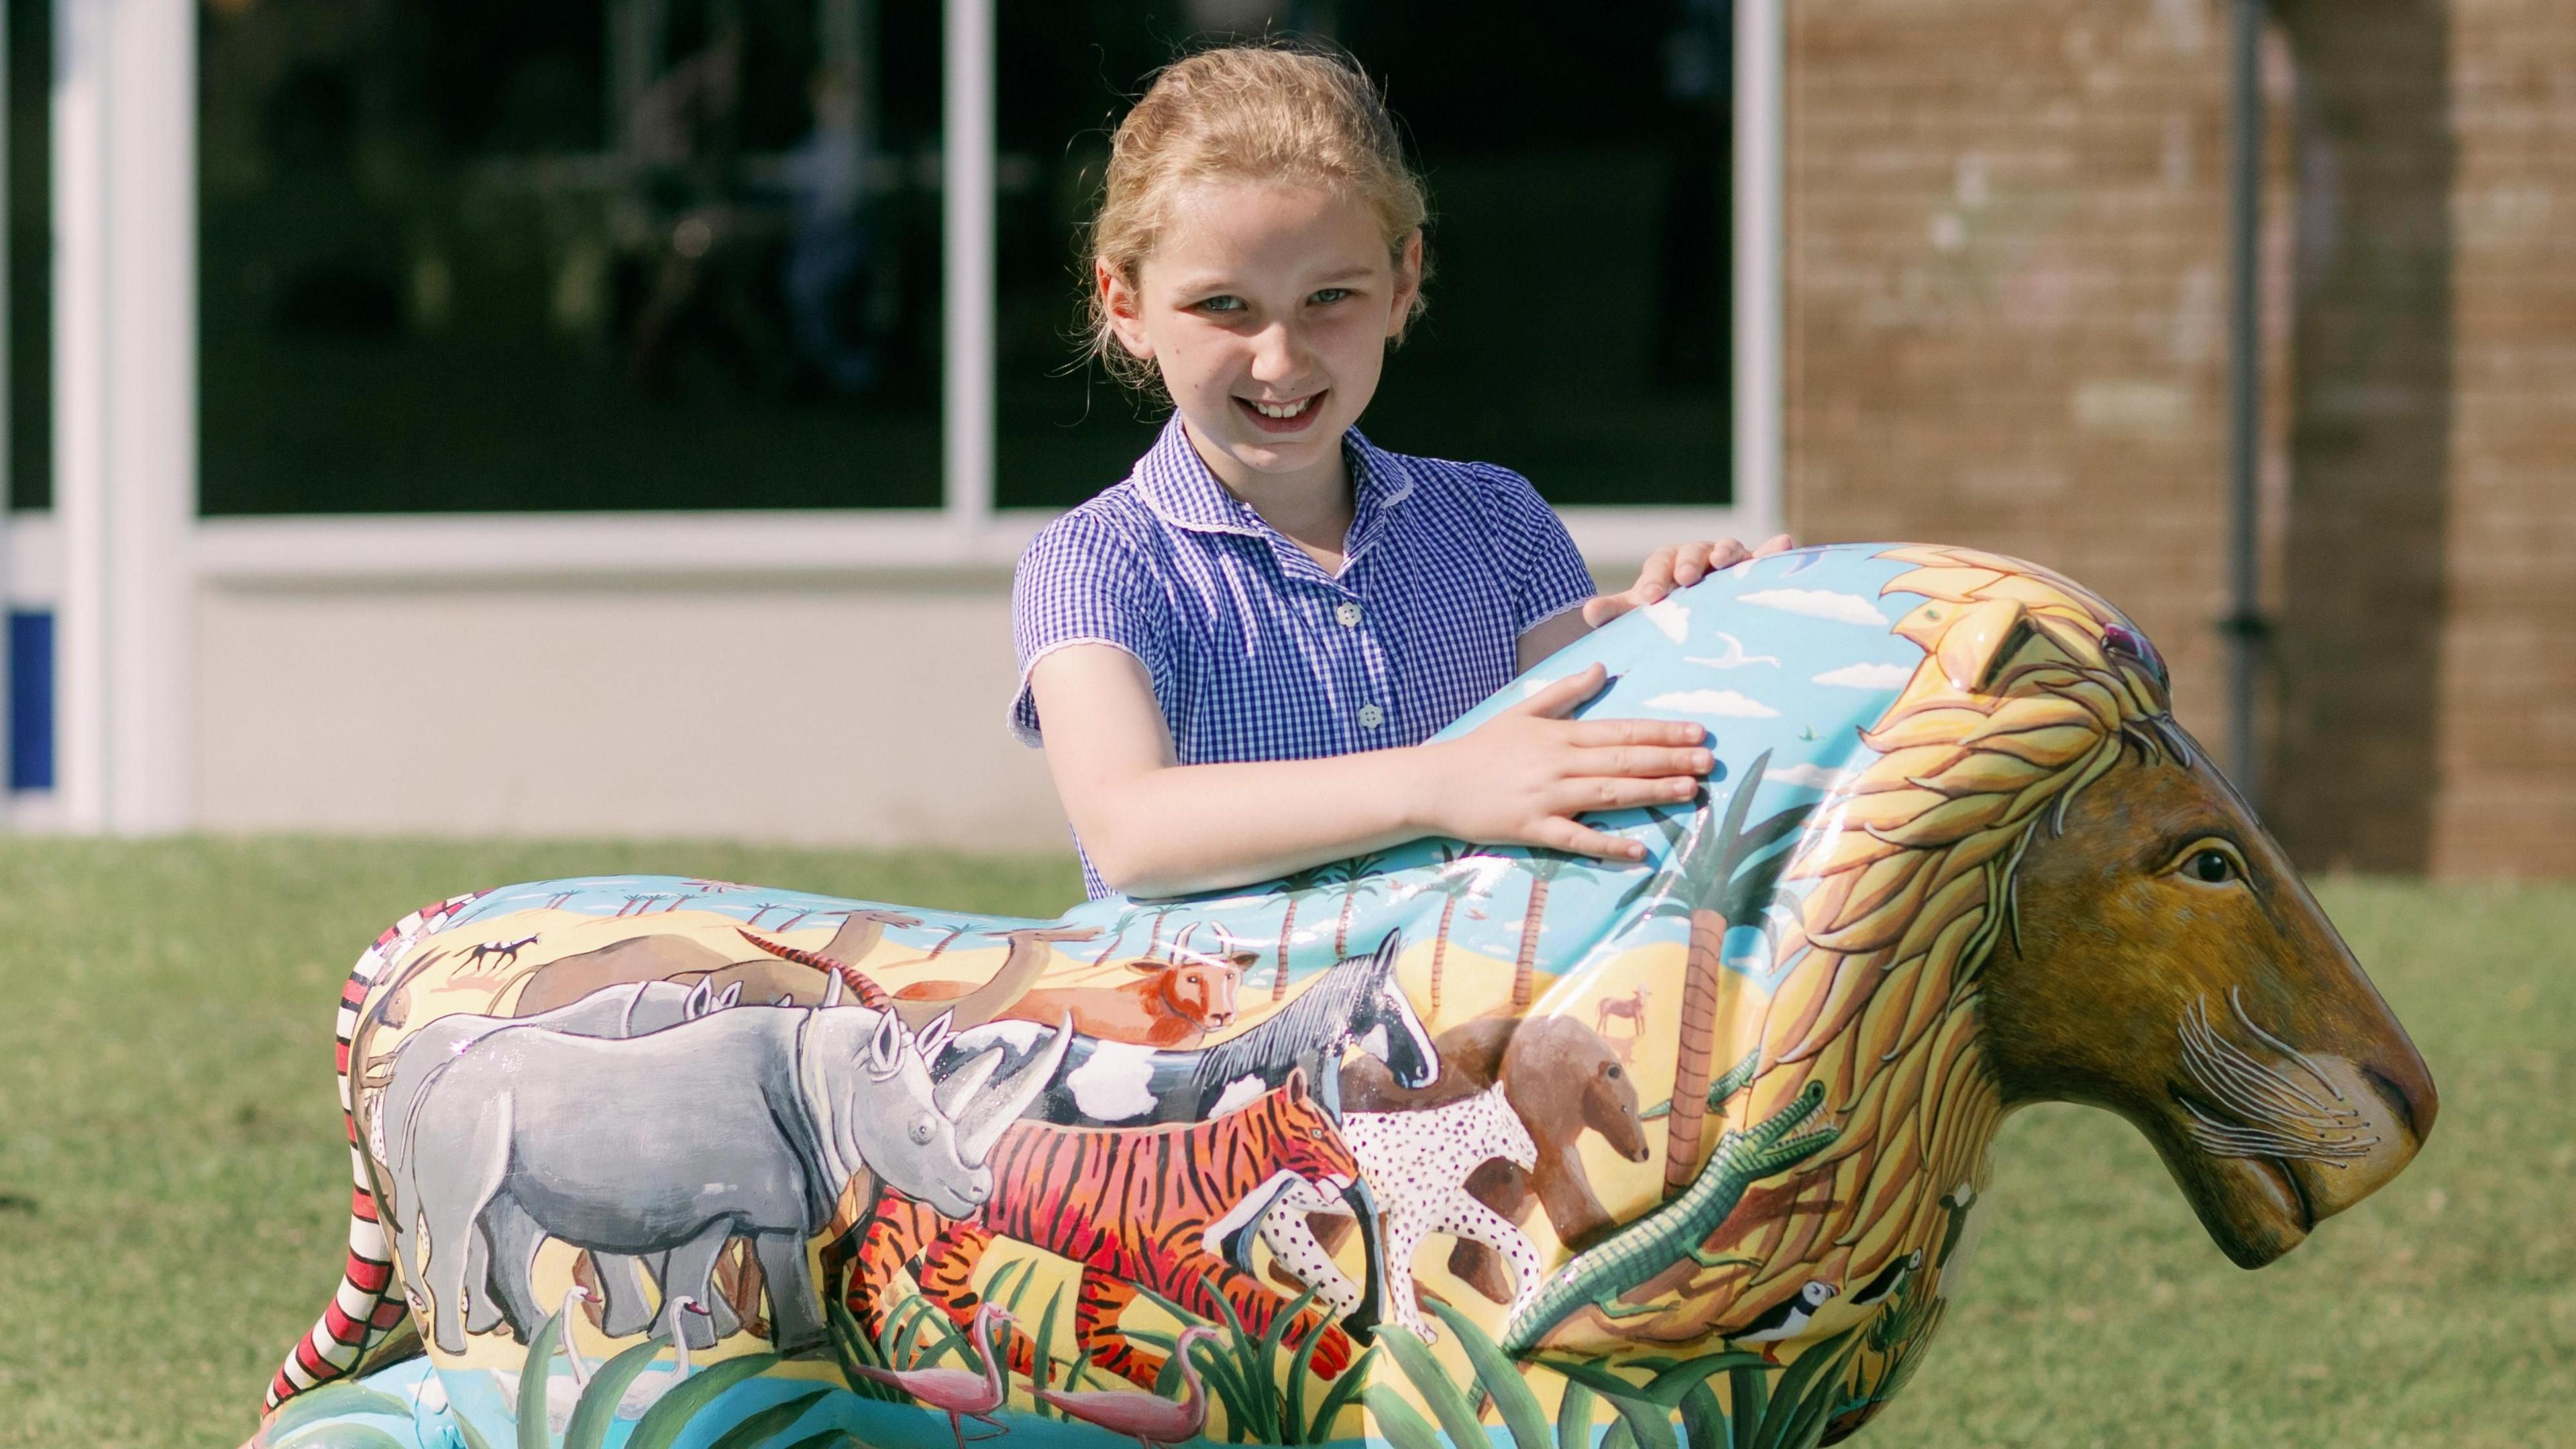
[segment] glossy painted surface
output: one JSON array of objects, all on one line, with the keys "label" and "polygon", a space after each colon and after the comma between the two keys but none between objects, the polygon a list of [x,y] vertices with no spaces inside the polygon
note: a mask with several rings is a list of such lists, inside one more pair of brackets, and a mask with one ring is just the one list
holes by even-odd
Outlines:
[{"label": "glossy painted surface", "polygon": [[[2261,1263],[2404,1166],[2436,1110],[2424,1066],[2250,814],[2171,720],[2154,649],[2106,604],[2031,566],[1959,550],[1841,545],[1739,565],[1549,659],[1452,730],[1597,659],[1616,677],[1589,713],[1683,716],[1708,727],[1721,767],[1695,807],[1602,817],[1651,848],[1636,868],[1433,839],[1242,891],[1172,902],[1093,901],[1052,922],[969,917],[715,881],[644,877],[536,882],[463,897],[405,920],[360,961],[344,1010],[361,1204],[339,1305],[280,1377],[279,1443],[308,1420],[373,1425],[401,1443],[521,1443],[520,1405],[555,1404],[568,1432],[698,1445],[763,1412],[786,1444],[842,1427],[869,1445],[942,1446],[997,1432],[1039,1443],[1385,1439],[1408,1447],[1502,1434],[1523,1449],[1623,1436],[1785,1446],[1847,1436],[1912,1372],[1972,1254],[1995,1124],[2026,1100],[2093,1100],[2147,1130],[2222,1249]],[[575,1381],[679,1384],[678,1339],[699,1388],[620,1420]],[[314,1392],[409,1315],[428,1358]],[[1185,1327],[1200,1333],[1188,1376],[1166,1356]]]}]

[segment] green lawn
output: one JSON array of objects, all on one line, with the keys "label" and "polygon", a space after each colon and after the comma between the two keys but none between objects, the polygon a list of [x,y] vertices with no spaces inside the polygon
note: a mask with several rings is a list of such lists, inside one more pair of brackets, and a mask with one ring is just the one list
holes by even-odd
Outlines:
[{"label": "green lawn", "polygon": [[[337,987],[356,951],[403,911],[462,888],[561,874],[637,870],[701,873],[928,905],[1045,914],[1080,893],[1069,861],[925,859],[684,844],[485,844],[266,841],[140,845],[46,842],[0,844],[0,978],[14,988],[0,1014],[0,1446],[231,1445],[248,1433],[267,1374],[319,1308],[337,1268],[347,1167],[330,1080],[330,1028]],[[2326,902],[2435,1067],[2445,1107],[2430,1149],[2404,1177],[2260,1275],[2233,1269],[2208,1242],[2140,1139],[2107,1116],[2051,1106],[2006,1127],[1987,1247],[1924,1372],[1861,1445],[2539,1445],[2576,1440],[2576,991],[2552,990],[2576,932],[2576,888],[2475,889],[2330,882]]]}]

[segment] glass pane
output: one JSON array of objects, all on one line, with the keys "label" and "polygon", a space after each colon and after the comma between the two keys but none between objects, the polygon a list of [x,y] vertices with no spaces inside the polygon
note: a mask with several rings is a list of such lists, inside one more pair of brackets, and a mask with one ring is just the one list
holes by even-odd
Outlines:
[{"label": "glass pane", "polygon": [[1528,0],[1412,0],[1395,5],[1266,4],[1259,0],[1077,6],[1019,0],[1003,5],[1003,143],[1013,163],[1045,173],[1006,234],[1002,273],[1001,496],[1004,503],[1070,505],[1121,477],[1152,434],[1127,396],[1092,368],[1060,377],[1074,320],[1072,234],[1090,205],[1109,126],[1146,75],[1193,32],[1305,31],[1345,44],[1384,85],[1429,174],[1433,206],[1431,309],[1393,359],[1363,424],[1373,439],[1398,451],[1499,462],[1526,472],[1555,503],[1722,504],[1730,500],[1729,356],[1732,18],[1729,0],[1679,0],[1609,8],[1570,24],[1564,6]]},{"label": "glass pane", "polygon": [[8,331],[8,503],[16,509],[48,509],[51,501],[50,287],[50,107],[51,5],[24,1],[7,6],[7,65]]},{"label": "glass pane", "polygon": [[938,8],[855,0],[563,0],[537,7],[494,0],[214,0],[203,19],[201,143],[202,509],[209,514],[321,511],[936,505],[938,478]]}]

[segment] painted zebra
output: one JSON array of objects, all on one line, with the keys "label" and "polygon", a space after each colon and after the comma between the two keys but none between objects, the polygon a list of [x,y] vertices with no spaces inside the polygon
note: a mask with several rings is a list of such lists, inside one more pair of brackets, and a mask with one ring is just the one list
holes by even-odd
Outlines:
[{"label": "painted zebra", "polygon": [[383,1021],[395,991],[388,991],[371,1012],[366,999],[386,968],[409,954],[414,946],[454,924],[464,909],[488,892],[478,891],[451,897],[406,916],[386,931],[359,957],[344,985],[335,1026],[335,1072],[351,1158],[352,1190],[347,1250],[341,1282],[317,1323],[295,1346],[273,1378],[264,1400],[269,1411],[297,1394],[346,1376],[408,1315],[405,1300],[393,1284],[392,1254],[378,1206],[350,1075],[353,1045],[364,1031]]},{"label": "painted zebra", "polygon": [[[1428,1086],[1439,1076],[1438,1052],[1395,977],[1400,935],[1390,931],[1371,954],[1343,959],[1272,1016],[1233,1038],[1196,1049],[1155,1049],[1079,1035],[1031,1116],[1062,1125],[1108,1127],[1199,1122],[1225,1114],[1284,1084],[1293,1071],[1304,1069],[1328,1112],[1338,1115],[1338,1068],[1346,1047],[1354,1046],[1385,1063],[1395,1080],[1409,1088]],[[1010,1071],[1051,1044],[1046,1027],[1005,1019],[954,1034],[934,1054],[934,1074],[944,1075],[994,1045],[1006,1047],[1003,1071]]]},{"label": "painted zebra", "polygon": [[[1267,1333],[1287,1301],[1229,1260],[1228,1245],[1256,1229],[1272,1204],[1291,1191],[1352,1204],[1366,1230],[1376,1217],[1353,1155],[1301,1072],[1292,1071],[1283,1085],[1212,1121],[1139,1129],[1070,1128],[1022,1119],[1005,1130],[991,1157],[996,1192],[975,1219],[953,1219],[891,1190],[883,1196],[862,1237],[847,1303],[874,1335],[897,1300],[894,1273],[909,1266],[922,1294],[962,1326],[972,1322],[979,1301],[971,1282],[995,1237],[1024,1242],[1082,1265],[1074,1331],[1092,1365],[1151,1389],[1164,1356],[1133,1346],[1119,1329],[1120,1314],[1145,1287],[1212,1321],[1233,1313],[1256,1337]],[[1321,1333],[1312,1362],[1326,1378],[1339,1374],[1353,1358],[1349,1331],[1310,1309],[1299,1314],[1290,1343]],[[1365,1301],[1346,1323],[1350,1331],[1365,1328]],[[1020,1336],[1014,1354],[1028,1355],[1028,1340]]]}]

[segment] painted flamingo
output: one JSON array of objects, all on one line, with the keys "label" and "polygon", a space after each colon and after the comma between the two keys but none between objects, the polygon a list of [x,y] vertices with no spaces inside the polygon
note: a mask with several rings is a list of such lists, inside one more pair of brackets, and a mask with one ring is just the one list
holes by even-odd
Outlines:
[{"label": "painted flamingo", "polygon": [[979,1306],[969,1326],[976,1357],[984,1366],[980,1373],[944,1368],[893,1370],[851,1364],[851,1371],[870,1379],[902,1389],[924,1405],[947,1413],[959,1449],[969,1443],[961,1422],[969,1417],[1000,1431],[1005,1428],[990,1416],[1004,1404],[1008,1393],[1001,1362],[991,1345],[992,1327],[996,1321],[1017,1325],[1017,1320],[1001,1306],[988,1301]]},{"label": "painted flamingo", "polygon": [[1138,1441],[1142,1449],[1166,1449],[1197,1437],[1205,1426],[1207,1404],[1202,1378],[1189,1353],[1196,1342],[1217,1340],[1217,1330],[1202,1324],[1184,1329],[1174,1346],[1173,1359],[1181,1365],[1186,1391],[1177,1402],[1155,1394],[1132,1391],[1084,1391],[1034,1390],[1036,1397],[1072,1418]]}]

